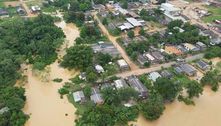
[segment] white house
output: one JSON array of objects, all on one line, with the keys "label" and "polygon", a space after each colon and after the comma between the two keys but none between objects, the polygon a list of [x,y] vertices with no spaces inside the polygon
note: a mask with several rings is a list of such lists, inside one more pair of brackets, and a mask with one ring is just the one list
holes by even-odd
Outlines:
[{"label": "white house", "polygon": [[149,75],[149,79],[150,79],[155,82],[157,79],[161,77],[161,75],[157,72],[151,72]]}]

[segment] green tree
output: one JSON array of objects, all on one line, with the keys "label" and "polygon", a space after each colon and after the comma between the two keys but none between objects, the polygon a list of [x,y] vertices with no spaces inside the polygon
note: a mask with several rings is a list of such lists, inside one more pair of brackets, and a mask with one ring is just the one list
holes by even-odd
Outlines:
[{"label": "green tree", "polygon": [[139,34],[144,36],[145,35],[145,31],[142,27],[141,30],[140,29]]},{"label": "green tree", "polygon": [[162,115],[165,108],[164,106],[163,99],[160,94],[155,93],[151,93],[149,96],[149,98],[145,101],[143,101],[140,105],[140,109],[145,118],[152,121],[152,120],[156,120],[157,119]]},{"label": "green tree", "polygon": [[111,55],[106,53],[107,54],[99,53],[98,53],[96,57],[97,60],[96,60],[98,63],[99,64],[103,66],[104,66],[110,62],[112,61],[112,56]]},{"label": "green tree", "polygon": [[102,21],[103,26],[104,25],[108,25],[108,21],[107,18],[104,18]]},{"label": "green tree", "polygon": [[217,91],[219,87],[219,83],[221,79],[220,78],[219,72],[216,70],[211,71],[207,72],[203,78],[201,79],[201,83],[204,85],[210,85],[213,91]]},{"label": "green tree", "polygon": [[189,94],[189,98],[198,97],[199,97],[200,93],[201,95],[203,91],[202,85],[200,84],[196,81],[189,81],[191,82],[187,83],[187,87],[186,85],[188,96]]},{"label": "green tree", "polygon": [[67,50],[67,54],[63,57],[63,61],[62,61],[61,65],[66,68],[73,69],[71,68],[79,69],[83,70],[89,66],[92,65],[93,55],[93,51],[89,46],[81,45],[77,45],[72,47]]},{"label": "green tree", "polygon": [[167,78],[159,78],[155,81],[157,82],[154,82],[154,87],[160,94],[161,96],[162,94],[163,99],[167,101],[173,101],[176,97],[180,91],[181,89],[181,85]]},{"label": "green tree", "polygon": [[89,98],[91,95],[91,93],[92,91],[90,86],[86,85],[83,90],[83,91],[85,95],[85,96]]},{"label": "green tree", "polygon": [[127,34],[129,38],[133,38],[134,36],[134,31],[131,30],[127,32]]}]

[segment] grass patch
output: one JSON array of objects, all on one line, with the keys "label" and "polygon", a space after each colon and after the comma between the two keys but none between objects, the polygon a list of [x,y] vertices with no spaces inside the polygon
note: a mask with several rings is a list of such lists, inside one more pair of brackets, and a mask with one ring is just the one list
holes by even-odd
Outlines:
[{"label": "grass patch", "polygon": [[48,6],[50,7],[43,7],[42,10],[44,12],[51,13],[56,12],[57,8],[52,6]]},{"label": "grass patch", "polygon": [[42,4],[43,0],[34,0],[32,1],[26,2],[27,6],[32,7],[30,6],[37,5],[42,6]]},{"label": "grass patch", "polygon": [[57,78],[53,79],[53,81],[59,83],[63,81],[61,78]]},{"label": "grass patch", "polygon": [[0,8],[4,8],[5,7],[4,2],[0,2]]},{"label": "grass patch", "polygon": [[209,16],[206,16],[202,18],[203,21],[209,23],[214,21],[215,20],[221,20],[221,8],[216,7],[212,6],[206,6],[206,7],[210,13],[213,13]]},{"label": "grass patch", "polygon": [[221,62],[218,62],[215,67],[215,69],[219,71],[220,73],[221,71]]}]

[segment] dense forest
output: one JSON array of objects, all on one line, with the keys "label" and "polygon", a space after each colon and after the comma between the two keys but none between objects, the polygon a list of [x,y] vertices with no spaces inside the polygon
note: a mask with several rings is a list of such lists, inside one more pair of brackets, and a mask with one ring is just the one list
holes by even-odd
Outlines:
[{"label": "dense forest", "polygon": [[44,15],[39,15],[38,17],[31,19],[14,18],[2,20],[0,23],[0,51],[1,49],[0,56],[0,111],[1,109],[0,118],[0,126],[22,126],[28,118],[28,116],[24,114],[21,110],[24,106],[25,100],[26,99],[24,95],[25,91],[23,88],[14,87],[14,85],[21,75],[18,71],[22,63],[28,63],[33,64],[33,67],[37,69],[44,69],[45,66],[55,61],[57,57],[56,52],[56,48],[61,44],[64,37],[63,31],[54,25],[54,20],[52,17]]}]

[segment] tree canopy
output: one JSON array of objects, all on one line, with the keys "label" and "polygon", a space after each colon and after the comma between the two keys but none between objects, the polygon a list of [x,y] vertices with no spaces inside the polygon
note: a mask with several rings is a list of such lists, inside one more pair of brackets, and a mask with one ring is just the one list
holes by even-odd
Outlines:
[{"label": "tree canopy", "polygon": [[164,105],[163,99],[161,95],[157,93],[151,93],[148,98],[147,100],[143,101],[140,105],[140,109],[142,113],[145,118],[152,121],[152,120],[156,120],[157,119],[162,115],[165,108]]},{"label": "tree canopy", "polygon": [[169,101],[173,101],[176,97],[181,89],[181,85],[167,78],[159,78],[155,81],[157,82],[154,82],[154,87],[159,93],[163,98],[163,100]]},{"label": "tree canopy", "polygon": [[72,68],[84,70],[88,67],[92,65],[93,57],[93,52],[92,48],[88,47],[90,46],[81,45],[77,45],[72,47],[67,50],[67,54],[63,57],[63,61],[62,61],[61,65],[66,68],[72,69]]}]

